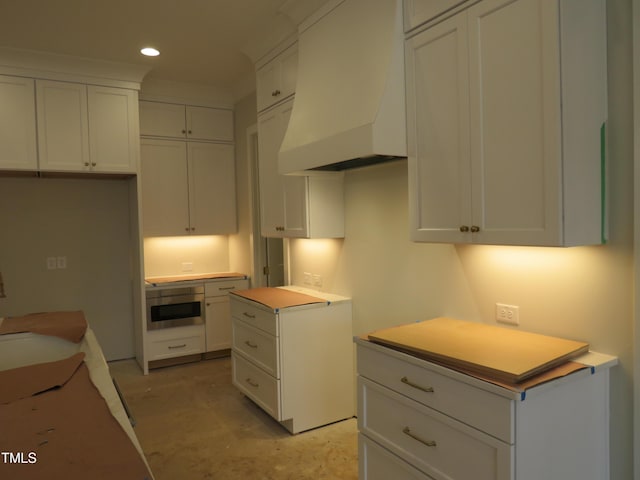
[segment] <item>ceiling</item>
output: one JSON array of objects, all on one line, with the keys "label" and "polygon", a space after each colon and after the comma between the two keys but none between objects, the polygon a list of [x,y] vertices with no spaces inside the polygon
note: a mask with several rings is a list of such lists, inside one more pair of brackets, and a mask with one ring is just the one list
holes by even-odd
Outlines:
[{"label": "ceiling", "polygon": [[[145,79],[164,80],[203,84],[230,90],[243,78],[253,74],[253,63],[265,49],[295,33],[297,23],[319,6],[325,0],[37,0],[0,0],[0,47],[18,48],[120,62],[146,65],[151,68]],[[138,53],[143,46],[153,46],[161,51],[160,57],[148,58]]]}]

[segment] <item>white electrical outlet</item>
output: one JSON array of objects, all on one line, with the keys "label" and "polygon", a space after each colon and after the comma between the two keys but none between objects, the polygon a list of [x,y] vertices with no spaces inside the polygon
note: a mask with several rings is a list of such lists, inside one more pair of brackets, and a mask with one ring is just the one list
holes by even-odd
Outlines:
[{"label": "white electrical outlet", "polygon": [[56,257],[47,257],[46,259],[47,269],[51,270],[57,268],[57,261]]},{"label": "white electrical outlet", "polygon": [[508,324],[513,325],[519,325],[519,306],[496,303],[496,320],[500,323]]},{"label": "white electrical outlet", "polygon": [[67,257],[65,256],[58,256],[56,260],[58,270],[59,269],[66,269],[67,267]]},{"label": "white electrical outlet", "polygon": [[185,262],[181,263],[181,268],[182,272],[192,272],[193,270],[193,263],[191,262]]},{"label": "white electrical outlet", "polygon": [[312,277],[313,286],[318,287],[322,287],[322,279],[321,275],[315,274],[313,274]]},{"label": "white electrical outlet", "polygon": [[312,283],[312,274],[308,272],[304,272],[303,275],[303,283],[306,285],[311,285]]}]

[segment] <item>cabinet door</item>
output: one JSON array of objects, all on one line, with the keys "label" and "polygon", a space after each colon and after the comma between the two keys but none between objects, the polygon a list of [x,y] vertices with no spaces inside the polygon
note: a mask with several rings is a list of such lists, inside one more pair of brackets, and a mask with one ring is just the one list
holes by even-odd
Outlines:
[{"label": "cabinet door", "polygon": [[189,220],[188,188],[186,148],[184,142],[176,141],[142,139],[141,144],[141,176],[143,224],[144,237],[157,236],[172,236],[189,234]]},{"label": "cabinet door", "polygon": [[189,209],[191,234],[228,234],[237,231],[236,212],[234,149],[233,145],[188,142]]},{"label": "cabinet door", "polygon": [[88,133],[87,90],[85,85],[61,82],[36,80],[36,89],[37,119],[40,169],[47,171],[81,171],[90,169]]},{"label": "cabinet door", "polygon": [[283,179],[278,173],[277,164],[278,153],[284,136],[292,108],[293,102],[289,101],[260,115],[258,119],[258,130],[259,164],[258,168],[260,196],[260,207],[262,235],[266,237],[282,237],[284,229],[284,202]]},{"label": "cabinet door", "polygon": [[18,77],[13,77],[0,75],[0,122],[0,169],[29,170],[37,170],[37,165],[35,98],[34,80]]},{"label": "cabinet door", "polygon": [[485,0],[468,9],[470,65],[471,153],[473,192],[473,224],[480,227],[480,232],[474,235],[474,242],[537,245],[561,243],[561,169],[560,124],[558,11],[557,2],[542,2],[538,0]]},{"label": "cabinet door", "polygon": [[278,83],[277,78],[279,70],[279,64],[274,59],[256,71],[256,77],[257,112],[261,112],[276,102],[275,97]]},{"label": "cabinet door", "polygon": [[125,89],[93,86],[87,86],[90,141],[90,157],[93,170],[99,172],[126,173],[136,173],[138,162],[138,135],[137,92]]},{"label": "cabinet door", "polygon": [[308,201],[308,178],[303,176],[286,176],[281,176],[283,193],[284,211],[284,236],[289,237],[298,237],[303,238],[308,237],[309,230]]},{"label": "cabinet door", "polygon": [[296,89],[298,62],[298,56],[297,43],[287,49],[279,56],[280,68],[280,92],[279,99],[284,99],[294,94]]},{"label": "cabinet door", "polygon": [[257,107],[258,112],[262,111],[295,93],[297,74],[298,58],[297,43],[288,48],[276,57],[257,70],[256,75]]},{"label": "cabinet door", "polygon": [[208,297],[205,299],[206,309],[205,317],[206,333],[206,351],[209,352],[231,348],[232,340],[231,315],[229,298],[226,296]]},{"label": "cabinet door", "polygon": [[470,225],[470,193],[468,77],[468,60],[466,14],[461,13],[407,40],[406,47],[406,82],[408,130],[409,184],[411,235],[412,240],[435,242],[462,242],[470,240],[470,234],[461,231],[461,227]]},{"label": "cabinet door", "polygon": [[186,138],[185,115],[185,109],[184,105],[145,101],[139,101],[140,128],[140,135],[145,136],[153,136],[182,138]]},{"label": "cabinet door", "polygon": [[204,107],[186,106],[186,115],[187,137],[191,139],[232,142],[234,138],[233,131],[233,112],[230,110]]}]

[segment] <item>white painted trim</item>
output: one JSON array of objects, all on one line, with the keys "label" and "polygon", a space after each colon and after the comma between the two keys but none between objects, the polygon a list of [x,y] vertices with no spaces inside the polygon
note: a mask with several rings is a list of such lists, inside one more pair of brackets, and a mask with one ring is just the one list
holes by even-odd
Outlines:
[{"label": "white painted trim", "polygon": [[139,98],[144,100],[178,104],[217,108],[234,109],[234,98],[230,91],[208,85],[179,82],[152,78],[148,78],[142,83]]},{"label": "white painted trim", "polygon": [[[640,447],[640,219],[638,215],[640,211],[640,131],[637,131],[640,127],[640,60],[638,56],[640,52],[640,0],[633,0],[632,7],[632,23],[633,79],[633,117],[634,139],[634,259],[634,319],[633,323],[634,329],[633,346],[634,344],[633,379],[634,396],[633,405],[633,451],[637,452]],[[640,480],[640,455],[633,455],[634,467],[634,480]]]},{"label": "white painted trim", "polygon": [[251,196],[249,207],[251,221],[251,231],[249,236],[250,242],[251,268],[251,279],[253,288],[264,286],[264,276],[261,270],[265,264],[264,242],[261,241],[262,239],[260,227],[260,210],[258,183],[258,134],[257,123],[247,128],[246,133],[246,142],[249,180],[248,180]]},{"label": "white painted trim", "polygon": [[265,52],[261,57],[256,60],[255,65],[255,70],[257,71],[276,57],[282,53],[282,52],[296,43],[298,38],[297,34],[292,34],[282,41],[277,44],[272,48]]},{"label": "white painted trim", "polygon": [[52,80],[73,82],[138,90],[143,79],[151,68],[147,66],[134,64],[126,64],[58,54],[53,54],[35,51],[0,47],[0,74],[19,76]]}]

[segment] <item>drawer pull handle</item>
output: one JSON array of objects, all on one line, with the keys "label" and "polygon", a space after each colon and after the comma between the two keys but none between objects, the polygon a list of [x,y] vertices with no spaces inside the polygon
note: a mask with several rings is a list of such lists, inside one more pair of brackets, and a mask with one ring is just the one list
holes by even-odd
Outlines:
[{"label": "drawer pull handle", "polygon": [[246,378],[246,383],[247,383],[251,386],[257,388],[259,387],[259,383],[252,381],[252,379],[250,378]]},{"label": "drawer pull handle", "polygon": [[186,346],[186,344],[183,344],[179,345],[169,345],[168,348],[170,349],[174,349],[185,348]]},{"label": "drawer pull handle", "polygon": [[233,290],[237,287],[233,286],[228,286],[230,287],[219,287],[219,290]]},{"label": "drawer pull handle", "polygon": [[243,312],[243,315],[249,318],[254,319],[256,318],[255,314],[251,314],[247,312]]},{"label": "drawer pull handle", "polygon": [[436,441],[432,440],[425,440],[411,432],[410,428],[407,426],[403,428],[403,433],[417,441],[427,446],[428,447],[436,447],[437,445]]},{"label": "drawer pull handle", "polygon": [[406,376],[401,378],[401,382],[407,385],[420,390],[428,393],[432,393],[434,392],[434,388],[429,386],[425,387],[411,382]]},{"label": "drawer pull handle", "polygon": [[255,348],[254,349],[258,348],[258,345],[248,340],[247,339],[244,343],[251,348]]}]

